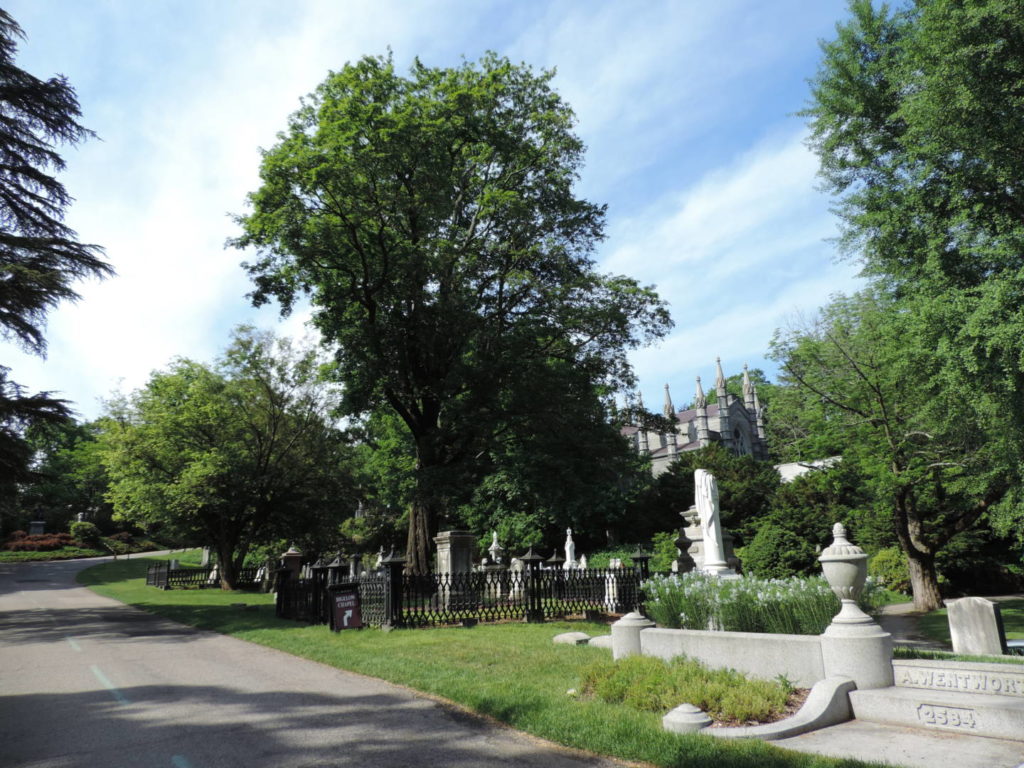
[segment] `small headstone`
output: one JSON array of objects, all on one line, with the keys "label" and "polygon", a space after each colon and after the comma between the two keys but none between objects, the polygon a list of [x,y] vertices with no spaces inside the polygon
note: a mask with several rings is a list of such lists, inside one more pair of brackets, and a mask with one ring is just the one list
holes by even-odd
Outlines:
[{"label": "small headstone", "polygon": [[606,635],[602,635],[591,638],[587,645],[594,647],[606,648],[611,649],[612,647],[612,638],[610,634]]},{"label": "small headstone", "polygon": [[200,567],[208,567],[210,563],[210,557],[211,555],[209,546],[202,549],[202,554],[201,558]]},{"label": "small headstone", "polygon": [[663,730],[679,733],[688,733],[698,731],[710,725],[712,721],[710,717],[701,710],[692,704],[684,703],[673,709],[662,718]]},{"label": "small headstone", "polygon": [[555,644],[580,645],[589,643],[590,637],[588,634],[581,632],[568,632],[557,635],[552,639]]},{"label": "small headstone", "polygon": [[946,601],[947,612],[954,653],[977,655],[1003,655],[1007,652],[1005,634],[1000,609],[994,602],[980,597],[967,597],[959,599]]}]

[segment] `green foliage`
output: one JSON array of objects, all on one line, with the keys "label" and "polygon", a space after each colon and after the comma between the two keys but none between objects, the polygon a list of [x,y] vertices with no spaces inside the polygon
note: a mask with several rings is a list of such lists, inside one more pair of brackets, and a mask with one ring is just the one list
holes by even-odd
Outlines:
[{"label": "green foliage", "polygon": [[741,550],[740,557],[744,572],[765,579],[784,578],[795,575],[810,575],[820,571],[816,552],[813,544],[798,534],[767,520],[760,527],[750,543]]},{"label": "green foliage", "polygon": [[[81,113],[74,91],[62,75],[42,81],[14,64],[18,40],[25,37],[20,27],[6,11],[0,11],[0,111],[5,116],[0,126],[0,257],[0,338],[13,340],[29,352],[45,356],[46,344],[43,330],[47,313],[61,302],[80,298],[71,285],[81,278],[111,276],[112,268],[102,260],[100,247],[79,243],[76,233],[62,222],[72,198],[56,177],[66,166],[55,146],[62,144],[74,145],[93,135],[76,121]],[[32,425],[61,423],[71,415],[66,402],[46,392],[30,394],[9,378],[10,369],[0,365],[0,484],[0,496],[12,495],[15,483],[32,479],[32,451],[23,436]]]},{"label": "green foliage", "polygon": [[251,546],[283,536],[295,540],[306,534],[322,543],[332,539],[342,518],[354,510],[347,450],[340,432],[332,425],[329,414],[334,404],[333,394],[318,381],[318,360],[312,352],[294,352],[288,343],[244,328],[238,330],[232,344],[213,368],[187,360],[176,360],[168,371],[154,373],[146,386],[127,399],[112,405],[111,430],[105,434],[106,459],[111,481],[110,497],[120,518],[148,526],[160,526],[179,537],[208,543],[216,550],[223,584],[230,587]]},{"label": "green foliage", "polygon": [[624,567],[632,567],[634,564],[630,554],[636,551],[636,547],[625,547],[627,548],[610,549],[600,550],[592,553],[578,552],[587,556],[587,562],[588,568],[594,568],[601,569],[610,567],[611,560],[616,558],[619,559]]},{"label": "green foliage", "polygon": [[887,529],[877,530],[876,517],[864,509],[870,502],[863,490],[863,481],[850,462],[842,461],[826,469],[816,469],[778,486],[769,502],[767,514],[761,519],[755,535],[738,554],[745,571],[764,578],[781,578],[797,575],[811,576],[821,574],[816,554],[832,542],[832,527],[835,522],[844,522],[852,532],[857,542],[870,550],[877,548],[876,542],[889,543],[894,539]]},{"label": "green foliage", "polygon": [[805,422],[846,427],[846,432],[825,429],[832,446],[845,439],[844,455],[857,454],[877,507],[891,515],[900,546],[907,555],[916,602],[921,609],[939,605],[935,558],[953,537],[984,521],[1024,540],[1024,509],[1018,500],[1024,441],[1024,365],[1019,342],[1024,333],[1022,252],[1024,248],[1024,188],[1015,181],[1024,177],[1024,153],[1017,151],[1024,133],[1024,96],[1018,84],[1024,67],[1024,47],[1008,43],[1024,36],[1024,15],[1015,0],[974,3],[940,0],[905,5],[896,10],[864,0],[851,2],[851,17],[823,47],[824,59],[812,84],[811,137],[826,184],[837,197],[845,248],[862,261],[873,288],[858,297],[836,300],[811,332],[786,336],[780,356],[807,408]]},{"label": "green foliage", "polygon": [[811,325],[775,337],[772,355],[783,364],[784,380],[815,406],[807,414],[820,414],[815,430],[845,444],[842,464],[861,477],[873,514],[860,514],[867,529],[876,531],[876,544],[887,545],[886,534],[893,535],[909,558],[915,597],[923,606],[939,602],[935,557],[955,535],[975,525],[986,511],[1005,494],[1017,472],[1020,447],[1007,441],[1014,432],[997,410],[979,408],[977,400],[949,385],[948,368],[938,341],[929,335],[935,330],[921,313],[905,311],[900,301],[883,292],[868,290],[851,297],[836,297]]},{"label": "green foliage", "polygon": [[887,547],[874,554],[868,561],[868,572],[869,576],[883,586],[891,590],[908,594],[910,590],[910,579],[906,556],[899,547]]},{"label": "green foliage", "polygon": [[679,515],[693,505],[694,493],[693,471],[701,467],[711,472],[718,482],[722,525],[735,536],[740,544],[754,536],[759,520],[767,513],[769,504],[779,487],[780,478],[773,466],[749,456],[736,456],[717,443],[706,448],[681,453],[673,463],[641,492],[623,521],[622,530],[632,538],[649,539],[653,534],[683,524]]},{"label": "green foliage", "polygon": [[73,538],[84,546],[92,548],[98,548],[102,540],[102,536],[100,530],[95,524],[85,521],[77,521],[70,524],[70,534]]},{"label": "green foliage", "polygon": [[[573,187],[583,160],[583,143],[572,133],[573,113],[550,87],[552,76],[489,54],[477,62],[440,70],[415,62],[407,77],[397,74],[390,58],[366,57],[331,74],[292,117],[278,144],[263,154],[260,188],[248,197],[253,211],[238,219],[244,231],[234,244],[258,250],[247,268],[256,285],[252,296],[257,305],[276,298],[287,314],[303,292],[314,305],[313,321],[335,354],[334,376],[343,386],[342,412],[355,417],[387,411],[398,415],[408,432],[415,454],[414,489],[409,507],[409,563],[415,572],[429,571],[431,539],[441,521],[467,515],[460,493],[491,477],[479,500],[495,512],[473,522],[492,528],[496,513],[525,515],[535,499],[559,509],[548,497],[586,467],[591,455],[574,447],[595,432],[601,398],[632,380],[626,351],[664,334],[670,324],[667,311],[653,290],[624,277],[599,275],[590,255],[603,233],[604,208],[575,197]],[[548,470],[533,456],[555,446]],[[605,488],[618,477],[605,475]]]},{"label": "green foliage", "polygon": [[[685,629],[816,635],[822,633],[840,609],[839,602],[823,578],[762,579],[749,576],[739,579],[720,579],[695,572],[666,576],[654,576],[643,584],[646,600],[645,611],[659,626]],[[877,585],[868,584],[859,601],[864,610],[876,613],[883,598],[878,592]]]},{"label": "green foliage", "polygon": [[705,711],[712,719],[731,723],[766,722],[781,717],[792,689],[778,681],[753,680],[734,670],[711,670],[694,660],[679,656],[668,662],[658,658],[643,656],[631,656],[615,661],[604,659],[591,663],[582,672],[582,689],[585,694],[595,696],[609,703],[621,703],[640,710],[663,714],[683,703],[689,703]]},{"label": "green foliage", "polygon": [[672,564],[678,556],[676,541],[678,537],[678,531],[656,532],[652,538],[652,557],[649,563],[650,572],[661,572],[671,570]]}]

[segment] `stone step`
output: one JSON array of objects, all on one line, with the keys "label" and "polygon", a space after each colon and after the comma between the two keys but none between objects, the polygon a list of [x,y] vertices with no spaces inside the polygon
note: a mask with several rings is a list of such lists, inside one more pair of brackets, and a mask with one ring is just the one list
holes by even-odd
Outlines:
[{"label": "stone step", "polygon": [[888,688],[851,691],[849,695],[854,717],[864,721],[1024,742],[1024,698],[986,694],[954,692],[905,687]]}]

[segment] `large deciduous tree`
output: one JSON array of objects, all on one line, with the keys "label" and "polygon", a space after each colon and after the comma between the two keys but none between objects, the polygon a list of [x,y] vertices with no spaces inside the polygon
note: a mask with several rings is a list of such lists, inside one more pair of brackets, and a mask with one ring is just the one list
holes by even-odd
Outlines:
[{"label": "large deciduous tree", "polygon": [[[30,352],[45,355],[44,323],[47,313],[61,301],[78,299],[72,283],[84,277],[104,277],[112,273],[97,246],[80,243],[75,232],[64,223],[64,213],[72,199],[55,174],[64,169],[64,161],[55,147],[60,144],[74,145],[93,134],[77,122],[80,112],[75,92],[62,76],[41,80],[19,68],[14,61],[18,39],[25,35],[9,14],[0,9],[0,337],[12,340]],[[31,449],[23,436],[31,425],[64,421],[69,415],[67,403],[48,392],[30,393],[9,378],[10,369],[0,364],[0,485],[31,479]]]},{"label": "large deciduous tree", "polygon": [[[964,470],[966,518],[955,512],[956,527],[978,518],[976,504],[989,510],[998,504],[1003,527],[1020,530],[1019,480],[1024,439],[1024,360],[1019,339],[1024,338],[1024,241],[1024,15],[1018,0],[918,0],[893,10],[866,0],[853,0],[850,20],[838,27],[837,38],[827,43],[806,114],[811,118],[811,146],[820,156],[822,178],[838,199],[845,248],[862,262],[871,281],[874,307],[838,306],[828,311],[858,318],[847,341],[838,346],[822,333],[810,333],[807,349],[818,348],[825,360],[840,364],[850,346],[864,337],[865,317],[879,340],[879,350],[849,355],[846,368],[872,354],[885,356],[889,401],[899,388],[928,414],[921,429],[914,427],[910,401],[899,415],[907,429],[879,437],[879,461],[891,461],[893,447],[903,441],[907,457],[922,451],[933,456],[919,468],[944,475]],[[938,602],[924,546],[901,540],[911,561],[924,575],[914,587],[919,604],[931,606]],[[875,374],[864,368],[851,374],[870,390]],[[936,413],[936,404],[947,404],[958,420]],[[976,443],[979,435],[999,446],[1001,454]],[[936,496],[927,505],[946,509],[949,499]],[[931,487],[936,495],[948,487],[943,480]],[[799,374],[808,382],[813,378],[809,367]],[[922,475],[914,485],[922,489],[929,483]]]},{"label": "large deciduous tree", "polygon": [[[506,433],[530,428],[545,414],[559,419],[567,398],[581,397],[580,376],[585,377],[587,399],[631,381],[625,350],[665,333],[669,316],[654,292],[627,278],[599,275],[590,255],[603,233],[604,209],[577,197],[573,189],[583,158],[583,145],[572,132],[573,112],[550,87],[551,73],[539,73],[489,54],[478,63],[438,70],[415,61],[407,78],[397,74],[390,58],[365,58],[330,75],[291,118],[277,145],[263,153],[260,188],[250,196],[251,212],[239,218],[244,231],[234,245],[257,248],[258,258],[246,265],[257,286],[252,296],[257,305],[275,297],[287,313],[301,293],[311,296],[314,324],[336,352],[336,374],[344,386],[344,411],[357,416],[385,407],[400,415],[416,447],[415,488],[409,514],[408,568],[419,573],[430,569],[431,538],[475,462],[485,460]],[[568,384],[562,390],[549,384],[560,374]]]},{"label": "large deciduous tree", "polygon": [[117,516],[144,525],[160,524],[179,534],[209,542],[217,552],[222,587],[232,589],[249,549],[277,537],[295,537],[311,528],[333,529],[355,507],[342,434],[331,424],[332,395],[318,380],[318,364],[314,353],[293,351],[288,343],[242,328],[223,357],[212,367],[188,360],[176,360],[167,371],[154,373],[146,386],[121,402],[112,404],[112,423],[106,435],[111,498]]},{"label": "large deciduous tree", "polygon": [[916,606],[928,610],[941,605],[934,559],[953,537],[971,528],[1005,497],[1017,477],[1020,449],[1014,444],[1020,435],[1006,428],[1007,421],[991,399],[969,387],[955,387],[946,376],[947,359],[937,348],[947,330],[935,324],[932,314],[913,312],[887,294],[865,292],[852,297],[835,299],[812,324],[777,336],[772,353],[783,366],[782,380],[808,401],[807,412],[820,416],[814,424],[817,439],[843,445],[843,463],[853,465],[863,478],[878,513],[888,516],[889,526],[907,557]]}]

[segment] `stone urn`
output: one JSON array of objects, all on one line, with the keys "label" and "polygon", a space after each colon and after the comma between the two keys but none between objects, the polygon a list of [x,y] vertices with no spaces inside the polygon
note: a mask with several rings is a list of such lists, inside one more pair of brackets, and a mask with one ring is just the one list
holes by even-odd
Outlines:
[{"label": "stone urn", "polygon": [[836,523],[833,528],[834,542],[820,554],[819,559],[822,565],[824,576],[833,592],[841,600],[841,610],[833,620],[833,624],[858,624],[873,623],[872,618],[862,611],[856,602],[865,584],[867,573],[867,555],[862,549],[848,541],[845,527],[840,523]]}]

